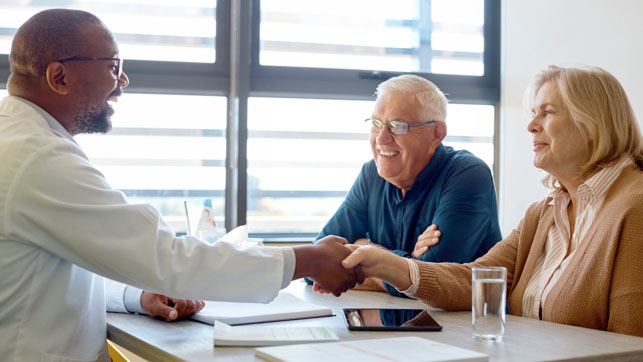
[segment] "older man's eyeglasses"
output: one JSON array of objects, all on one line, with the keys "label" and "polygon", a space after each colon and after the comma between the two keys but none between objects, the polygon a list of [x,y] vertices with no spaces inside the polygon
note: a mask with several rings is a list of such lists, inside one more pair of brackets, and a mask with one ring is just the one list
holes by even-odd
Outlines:
[{"label": "older man's eyeglasses", "polygon": [[393,134],[398,135],[402,135],[407,134],[410,127],[416,127],[434,123],[438,121],[432,120],[426,121],[410,124],[396,119],[388,122],[384,122],[378,119],[373,118],[369,118],[364,121],[371,126],[371,133],[377,133],[381,132],[385,124],[389,130]]},{"label": "older man's eyeglasses", "polygon": [[106,57],[108,58],[94,57],[81,57],[77,56],[75,57],[71,57],[56,61],[62,63],[73,61],[110,61],[114,62],[114,68],[115,66],[114,72],[117,80],[121,78],[123,66],[123,59],[119,58],[112,58]]}]

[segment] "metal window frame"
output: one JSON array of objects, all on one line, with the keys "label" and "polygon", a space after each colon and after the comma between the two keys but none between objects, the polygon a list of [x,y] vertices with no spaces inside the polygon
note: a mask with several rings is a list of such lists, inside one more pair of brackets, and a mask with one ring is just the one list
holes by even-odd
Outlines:
[{"label": "metal window frame", "polygon": [[[372,100],[374,90],[382,80],[404,73],[357,70],[287,67],[265,66],[259,65],[260,0],[218,0],[216,18],[217,33],[216,42],[217,56],[214,64],[127,60],[126,71],[131,81],[127,93],[143,93],[228,96],[226,142],[227,140],[225,207],[226,228],[230,229],[246,223],[247,197],[247,121],[249,97],[271,97]],[[485,0],[484,31],[484,76],[415,73],[436,83],[449,97],[451,103],[482,104],[493,105],[495,109],[494,164],[494,177],[497,190],[499,159],[500,44],[500,0]],[[6,81],[10,73],[8,57],[0,57],[0,87],[6,88]]]},{"label": "metal window frame", "polygon": [[[373,93],[379,83],[386,79],[406,73],[400,72],[294,67],[262,66],[259,62],[260,26],[260,0],[253,0],[252,56],[249,60],[252,70],[250,96],[272,96],[298,98],[320,98],[335,99],[372,100]],[[424,73],[413,73],[426,78],[437,84],[448,96],[451,103],[482,104],[498,105],[500,97],[500,30],[500,0],[485,0],[484,31],[484,76],[474,76]],[[431,0],[423,0],[429,4]]]}]

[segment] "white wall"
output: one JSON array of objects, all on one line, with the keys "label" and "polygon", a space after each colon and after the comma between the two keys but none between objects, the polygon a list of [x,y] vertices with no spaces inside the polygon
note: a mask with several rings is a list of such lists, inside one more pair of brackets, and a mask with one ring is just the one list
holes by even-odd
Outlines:
[{"label": "white wall", "polygon": [[523,93],[535,73],[550,64],[567,66],[592,65],[603,67],[616,76],[625,88],[639,121],[643,119],[643,0],[502,0],[501,69],[500,184],[500,219],[501,227],[504,237],[517,226],[525,211],[532,202],[542,199],[548,192],[540,182],[543,174],[532,165],[533,155],[530,136],[526,129],[528,117],[522,106]]}]

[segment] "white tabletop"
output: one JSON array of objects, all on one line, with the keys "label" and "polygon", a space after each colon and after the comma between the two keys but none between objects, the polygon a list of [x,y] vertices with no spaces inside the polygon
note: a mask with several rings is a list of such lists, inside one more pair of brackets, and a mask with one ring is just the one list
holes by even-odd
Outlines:
[{"label": "white tabletop", "polygon": [[[471,311],[451,312],[431,309],[430,314],[444,327],[442,332],[412,332],[414,335],[488,354],[490,361],[531,361],[554,360],[583,361],[643,361],[643,338],[564,325],[513,316],[507,316],[504,340],[500,342],[483,342],[472,339]],[[142,357],[152,361],[256,361],[253,347],[213,347],[213,326],[190,321],[168,323],[140,315],[107,313],[108,338]],[[336,316],[274,323],[269,325],[324,326],[333,328],[341,340],[352,340],[398,336],[408,336],[411,332],[351,332],[346,329],[340,309],[349,307],[398,308],[426,308],[418,301],[390,296],[385,293],[350,291],[338,298],[312,292],[311,287],[300,281],[295,281],[285,290],[304,300],[331,307]]]}]

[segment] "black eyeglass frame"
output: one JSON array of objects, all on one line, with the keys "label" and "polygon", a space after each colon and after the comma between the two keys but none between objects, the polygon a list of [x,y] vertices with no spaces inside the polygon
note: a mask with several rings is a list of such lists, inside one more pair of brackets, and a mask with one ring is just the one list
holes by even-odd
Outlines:
[{"label": "black eyeglass frame", "polygon": [[117,76],[116,80],[120,80],[123,70],[123,58],[101,57],[87,57],[75,56],[56,61],[62,64],[66,62],[73,61],[117,61]]},{"label": "black eyeglass frame", "polygon": [[378,133],[382,131],[385,124],[390,132],[395,135],[403,135],[408,133],[408,128],[421,126],[429,124],[436,123],[436,120],[432,120],[409,124],[409,123],[396,119],[386,122],[380,120],[375,118],[366,118],[365,122],[372,122],[371,133]]}]

